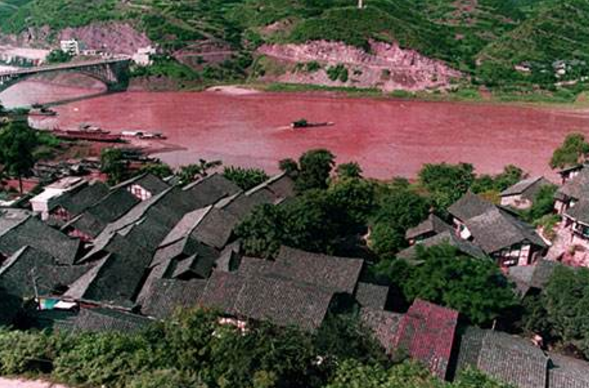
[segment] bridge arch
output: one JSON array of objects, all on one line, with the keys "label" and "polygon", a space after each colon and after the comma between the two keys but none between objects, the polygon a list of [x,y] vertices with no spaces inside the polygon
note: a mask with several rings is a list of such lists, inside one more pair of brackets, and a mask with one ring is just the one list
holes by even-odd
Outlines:
[{"label": "bridge arch", "polygon": [[22,69],[0,73],[0,92],[5,90],[16,84],[36,75],[42,74],[59,72],[64,73],[75,73],[82,74],[102,82],[110,92],[117,91],[123,91],[127,89],[129,82],[129,75],[130,59],[115,59],[113,60],[105,60],[89,61],[56,65],[50,65],[27,69]]}]

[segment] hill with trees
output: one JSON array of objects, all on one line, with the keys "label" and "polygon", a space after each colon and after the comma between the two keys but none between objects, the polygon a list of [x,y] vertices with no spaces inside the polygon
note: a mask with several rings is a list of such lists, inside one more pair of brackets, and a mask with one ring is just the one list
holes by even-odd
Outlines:
[{"label": "hill with trees", "polygon": [[[574,96],[584,89],[585,78],[589,71],[586,51],[589,44],[589,30],[584,22],[589,16],[589,0],[477,0],[368,0],[360,10],[355,0],[218,0],[206,1],[102,0],[89,3],[81,0],[11,0],[0,3],[0,28],[6,34],[18,34],[30,28],[50,27],[53,32],[69,27],[79,27],[98,22],[123,21],[143,32],[169,54],[207,42],[214,42],[233,54],[214,65],[193,66],[192,78],[210,80],[246,79],[255,69],[256,48],[265,43],[302,43],[314,40],[335,41],[370,50],[369,41],[398,42],[402,48],[413,49],[426,56],[442,61],[463,72],[468,83],[513,91],[528,92],[537,87],[554,92],[558,88],[567,87]],[[155,65],[159,73],[169,73],[189,77],[170,62],[170,58],[160,58]]]}]

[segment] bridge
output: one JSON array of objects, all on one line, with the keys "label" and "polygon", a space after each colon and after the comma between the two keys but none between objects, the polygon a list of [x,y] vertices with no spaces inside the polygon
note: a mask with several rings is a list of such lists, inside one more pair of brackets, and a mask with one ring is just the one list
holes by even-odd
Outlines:
[{"label": "bridge", "polygon": [[129,58],[115,58],[111,59],[107,59],[72,62],[21,69],[0,72],[0,93],[17,83],[34,76],[41,74],[60,72],[68,72],[82,74],[100,81],[106,85],[108,91],[124,91],[128,87],[130,60]]}]

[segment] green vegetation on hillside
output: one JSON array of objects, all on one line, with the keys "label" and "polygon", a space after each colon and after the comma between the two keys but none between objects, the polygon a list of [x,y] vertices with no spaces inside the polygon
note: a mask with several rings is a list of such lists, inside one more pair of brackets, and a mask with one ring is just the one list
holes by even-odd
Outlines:
[{"label": "green vegetation on hillside", "polygon": [[[142,30],[170,54],[177,50],[203,42],[219,42],[235,53],[231,59],[216,65],[196,70],[187,77],[202,82],[245,79],[252,60],[252,51],[263,42],[303,42],[321,39],[343,42],[369,50],[369,40],[397,42],[402,46],[442,60],[472,76],[472,82],[503,90],[516,96],[530,94],[539,87],[557,95],[565,95],[568,102],[585,89],[583,77],[589,76],[589,28],[585,22],[589,17],[589,0],[487,0],[473,1],[435,0],[367,0],[365,9],[359,10],[353,0],[212,0],[208,1],[168,0],[100,0],[89,3],[84,0],[11,0],[0,3],[0,28],[6,32],[16,33],[31,27],[50,26],[53,30],[84,25],[97,21],[124,20]],[[186,78],[186,74],[175,66],[158,64],[154,74]]]}]

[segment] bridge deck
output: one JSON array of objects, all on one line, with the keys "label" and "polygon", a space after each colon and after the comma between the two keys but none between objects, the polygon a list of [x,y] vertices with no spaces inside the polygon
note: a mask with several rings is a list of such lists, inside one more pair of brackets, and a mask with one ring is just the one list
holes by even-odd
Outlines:
[{"label": "bridge deck", "polygon": [[62,64],[48,65],[16,70],[0,71],[0,76],[12,76],[27,75],[64,70],[75,69],[102,65],[106,65],[130,61],[130,58],[112,58],[114,59],[93,60],[89,61],[73,62],[64,63]]}]

